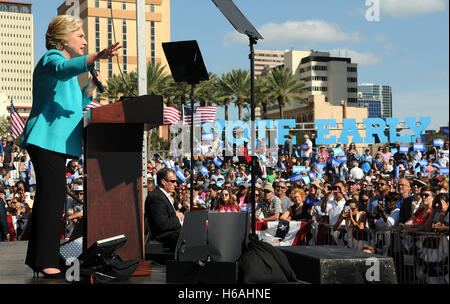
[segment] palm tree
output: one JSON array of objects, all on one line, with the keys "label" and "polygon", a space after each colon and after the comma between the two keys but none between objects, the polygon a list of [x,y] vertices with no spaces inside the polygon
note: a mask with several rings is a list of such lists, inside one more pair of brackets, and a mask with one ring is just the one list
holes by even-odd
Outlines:
[{"label": "palm tree", "polygon": [[101,95],[101,96],[106,98],[109,100],[118,100],[119,98],[123,93],[125,87],[125,83],[120,75],[112,75],[112,76],[108,78],[105,90]]},{"label": "palm tree", "polygon": [[175,82],[172,77],[170,77],[166,85],[166,89],[164,90],[164,94],[167,99],[171,99],[173,104],[179,106],[183,109],[184,105],[188,102],[190,98],[189,98],[191,87],[187,82]]},{"label": "palm tree", "polygon": [[200,104],[200,106],[204,106],[206,105],[210,106],[217,102],[216,101],[218,97],[219,90],[219,86],[218,84],[219,80],[217,76],[213,73],[209,73],[209,80],[200,82],[196,87],[195,94],[195,98]]},{"label": "palm tree", "polygon": [[[234,98],[234,102],[238,107],[238,114],[240,121],[242,118],[242,110],[245,104],[249,100],[250,96],[250,74],[248,70],[244,70],[240,69],[237,70],[233,69],[232,71],[226,74],[221,76],[220,82],[222,99],[224,100]],[[226,108],[227,111],[227,105]]]},{"label": "palm tree", "polygon": [[147,94],[151,95],[153,94],[158,95],[162,95],[168,83],[171,76],[164,71],[165,67],[158,62],[157,64],[152,63],[148,63],[147,70]]},{"label": "palm tree", "polygon": [[270,105],[274,104],[275,100],[274,99],[271,95],[269,90],[266,77],[258,77],[255,81],[255,106],[260,107],[262,116],[263,119],[267,119],[267,107]]},{"label": "palm tree", "polygon": [[303,81],[295,80],[291,70],[283,66],[273,68],[271,72],[267,77],[267,83],[270,94],[277,102],[279,107],[280,114],[280,118],[283,119],[284,117],[284,106],[291,103],[292,99],[295,99],[303,103],[306,103],[307,99],[301,95],[306,93]]}]

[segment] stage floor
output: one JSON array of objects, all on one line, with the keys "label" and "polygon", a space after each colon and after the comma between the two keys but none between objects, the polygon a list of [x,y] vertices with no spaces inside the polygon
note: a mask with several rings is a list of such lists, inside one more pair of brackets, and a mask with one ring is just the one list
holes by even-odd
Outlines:
[{"label": "stage floor", "polygon": [[[0,242],[0,284],[72,284],[65,281],[65,279],[53,279],[33,278],[33,272],[28,266],[24,264],[28,243],[27,241],[17,241],[15,242]],[[164,265],[160,265],[152,261],[152,274],[149,276],[140,276],[132,277],[127,281],[119,282],[122,284],[166,284],[166,268]]]}]

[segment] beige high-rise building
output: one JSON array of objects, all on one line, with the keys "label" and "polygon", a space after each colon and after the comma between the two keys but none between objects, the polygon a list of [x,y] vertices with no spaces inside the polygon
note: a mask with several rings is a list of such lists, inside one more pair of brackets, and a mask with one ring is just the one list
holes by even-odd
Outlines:
[{"label": "beige high-rise building", "polygon": [[255,63],[254,61],[255,69],[255,76],[265,75],[273,68],[280,65],[284,65],[284,55],[285,51],[271,50],[255,50]]},{"label": "beige high-rise building", "polygon": [[[360,107],[357,102],[357,92],[358,88],[357,77],[357,64],[351,62],[351,58],[335,57],[331,57],[329,52],[307,51],[302,51],[290,50],[284,53],[284,66],[292,70],[295,79],[304,81],[306,91],[305,98],[312,95],[324,96],[324,101],[331,106],[335,106],[342,107],[344,104],[348,109]],[[292,117],[292,114],[302,110],[302,108],[308,106],[296,100],[284,107],[285,115]],[[278,105],[273,105],[268,108],[268,112],[272,118],[278,115]],[[305,119],[298,117],[298,122],[304,122]],[[312,114],[307,116],[311,118]]]},{"label": "beige high-rise building", "polygon": [[[116,42],[120,42],[123,46],[118,56],[108,60],[102,60],[96,63],[96,69],[100,71],[104,84],[111,75],[120,75],[120,68],[124,74],[137,70],[136,14],[136,0],[79,0],[80,6],[79,12],[80,16],[84,21],[84,30],[87,37],[88,46],[87,53],[99,52],[106,47]],[[170,71],[162,47],[162,42],[170,42],[170,0],[146,0],[146,33],[147,41],[146,46],[147,58],[147,62],[160,63],[165,66],[168,74]],[[58,15],[65,14],[71,7],[66,5],[64,1],[58,9]]]},{"label": "beige high-rise building", "polygon": [[0,1],[0,117],[9,117],[9,110],[12,99],[16,109],[24,119],[28,118],[32,104],[32,77],[34,66],[34,25],[32,11],[32,3],[28,3],[15,1]]}]

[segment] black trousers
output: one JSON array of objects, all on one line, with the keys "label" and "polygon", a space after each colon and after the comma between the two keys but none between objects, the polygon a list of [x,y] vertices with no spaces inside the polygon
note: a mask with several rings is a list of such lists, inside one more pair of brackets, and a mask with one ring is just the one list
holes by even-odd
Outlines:
[{"label": "black trousers", "polygon": [[33,268],[59,268],[59,246],[62,229],[62,215],[66,198],[66,181],[65,166],[67,155],[47,150],[30,144],[27,149],[34,167],[36,178],[36,193],[32,211],[30,233],[26,259],[25,263]]}]

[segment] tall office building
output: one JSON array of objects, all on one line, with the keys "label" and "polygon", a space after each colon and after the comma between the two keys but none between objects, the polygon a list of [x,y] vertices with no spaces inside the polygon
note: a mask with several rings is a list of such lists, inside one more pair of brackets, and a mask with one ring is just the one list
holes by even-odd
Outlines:
[{"label": "tall office building", "polygon": [[269,50],[255,50],[255,76],[265,75],[274,67],[284,64],[284,55],[285,51]]},{"label": "tall office building", "polygon": [[[123,47],[120,51],[120,56],[107,60],[101,60],[96,63],[96,69],[100,71],[105,83],[110,76],[120,74],[120,69],[124,73],[132,72],[137,70],[136,14],[136,0],[80,0],[80,18],[84,20],[84,30],[87,37],[88,47],[87,53],[99,52],[106,47],[116,42],[121,42]],[[146,0],[146,33],[147,41],[146,46],[147,58],[147,62],[160,63],[165,66],[168,74],[170,71],[162,47],[162,42],[170,42],[170,0]],[[63,3],[58,9],[58,15],[65,14],[70,7]]]},{"label": "tall office building", "polygon": [[380,85],[369,83],[362,83],[358,85],[358,103],[363,104],[369,104],[369,117],[378,117],[383,118],[392,117],[392,90],[391,86],[385,85]]},{"label": "tall office building", "polygon": [[32,3],[28,3],[15,1],[4,1],[0,0],[0,117],[9,117],[10,104],[12,99],[16,109],[24,119],[28,118],[32,104],[32,77],[34,66],[34,25],[32,11]]},{"label": "tall office building", "polygon": [[[359,107],[357,100],[357,64],[351,62],[351,58],[335,57],[331,57],[329,52],[307,51],[302,51],[290,50],[284,53],[284,66],[292,70],[295,79],[304,81],[306,91],[305,98],[312,95],[317,95],[324,96],[324,100],[331,106]],[[285,114],[289,116],[295,116],[300,110],[307,105],[303,104],[298,101],[295,101],[285,107]],[[269,107],[269,115],[276,115],[278,106],[277,105]],[[313,115],[308,115],[308,117],[313,117]]]}]

